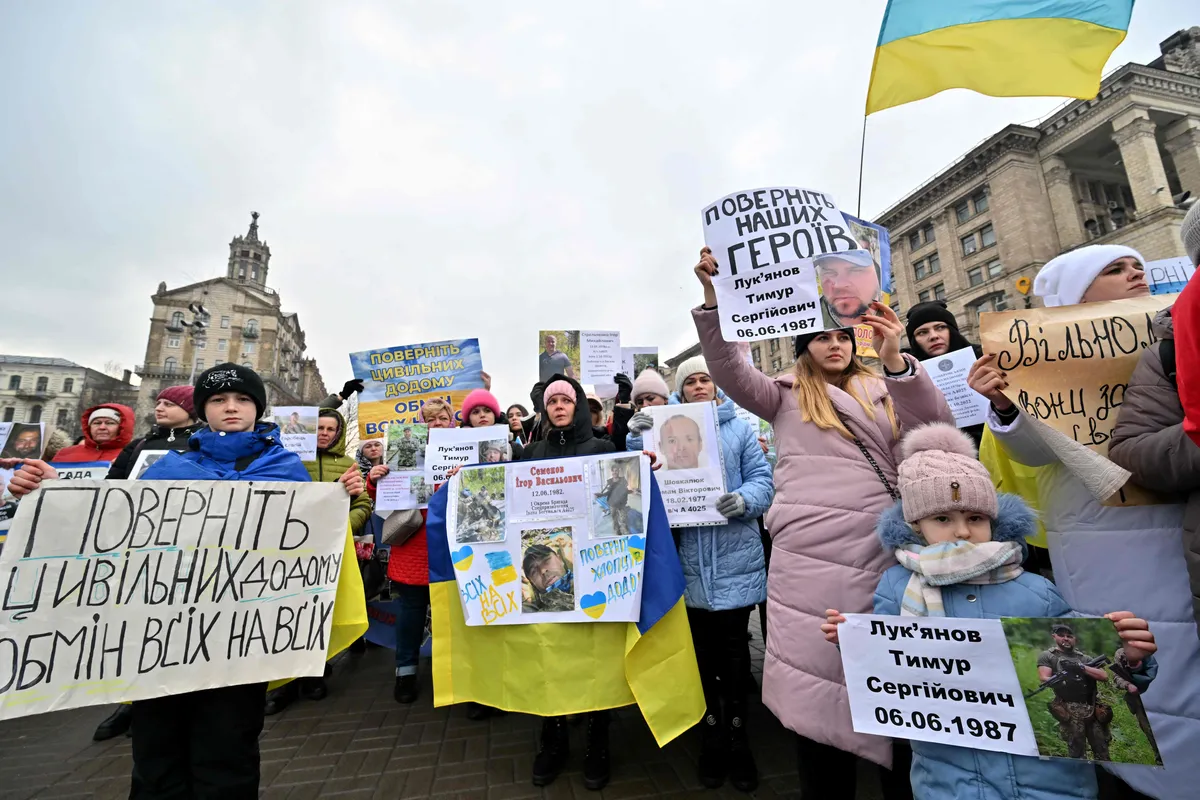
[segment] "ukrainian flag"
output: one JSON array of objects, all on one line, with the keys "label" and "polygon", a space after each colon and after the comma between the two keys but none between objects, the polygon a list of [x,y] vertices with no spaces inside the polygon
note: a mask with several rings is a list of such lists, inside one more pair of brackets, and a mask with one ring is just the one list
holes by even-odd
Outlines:
[{"label": "ukrainian flag", "polygon": [[889,0],[877,46],[866,108],[866,114],[921,99],[951,88],[964,88],[992,96],[1059,96],[1090,99],[1098,94],[1102,70],[1109,56],[1126,35],[1135,0]]},{"label": "ukrainian flag", "polygon": [[1039,516],[1036,533],[1026,538],[1028,544],[1044,549],[1048,548],[1048,544],[1045,529],[1040,517],[1040,503],[1037,482],[1041,467],[1031,467],[1012,461],[990,429],[985,427],[978,454],[979,460],[988,471],[997,491],[1019,495]]},{"label": "ukrainian flag", "polygon": [[554,623],[470,627],[466,626],[446,534],[447,489],[443,486],[430,500],[427,521],[432,619],[434,706],[443,706],[470,701],[505,710],[544,716],[566,715],[637,704],[661,747],[701,720],[705,705],[683,600],[684,580],[657,483],[652,476],[639,623]]}]

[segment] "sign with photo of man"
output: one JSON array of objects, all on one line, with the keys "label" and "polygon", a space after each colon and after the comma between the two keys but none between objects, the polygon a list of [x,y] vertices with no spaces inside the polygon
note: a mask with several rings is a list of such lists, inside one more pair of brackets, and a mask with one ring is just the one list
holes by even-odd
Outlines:
[{"label": "sign with photo of man", "polygon": [[726,490],[721,446],[714,403],[689,403],[663,406],[645,407],[641,410],[652,417],[655,425],[643,435],[645,448],[656,454],[662,465],[656,476],[659,482],[671,527],[682,527],[725,524],[728,520],[716,510],[716,501]]}]

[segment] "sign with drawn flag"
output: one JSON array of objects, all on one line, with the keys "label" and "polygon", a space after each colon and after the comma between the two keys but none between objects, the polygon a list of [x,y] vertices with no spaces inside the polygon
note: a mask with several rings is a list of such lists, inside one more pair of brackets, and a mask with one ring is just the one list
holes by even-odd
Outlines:
[{"label": "sign with drawn flag", "polygon": [[[640,606],[636,622],[593,622],[589,624],[536,623],[532,624],[467,626],[447,529],[449,483],[430,499],[427,521],[432,619],[434,703],[437,707],[472,701],[508,711],[545,716],[573,714],[637,704],[661,747],[700,721],[705,706],[683,601],[684,579],[659,489],[651,473],[646,483],[647,509]],[[561,460],[528,462],[550,467]]]}]

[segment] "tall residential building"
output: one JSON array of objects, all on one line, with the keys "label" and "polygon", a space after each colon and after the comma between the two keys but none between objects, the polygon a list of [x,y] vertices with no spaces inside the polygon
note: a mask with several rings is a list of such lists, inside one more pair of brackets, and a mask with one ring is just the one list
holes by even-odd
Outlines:
[{"label": "tall residential building", "polygon": [[220,362],[235,362],[254,369],[264,378],[269,405],[315,405],[327,394],[315,360],[305,356],[306,340],[296,313],[283,311],[278,293],[266,286],[271,253],[267,243],[259,238],[258,213],[254,211],[248,233],[230,241],[226,275],[173,289],[161,282],[151,299],[154,305],[144,363],[135,369],[142,379],[137,411],[140,421],[151,421],[156,395],[165,386],[191,382],[194,375]]},{"label": "tall residential building", "polygon": [[7,422],[44,422],[48,431],[58,427],[74,437],[81,435],[81,414],[87,408],[105,402],[113,402],[131,406],[136,403],[139,388],[130,383],[131,372],[126,370],[120,379],[61,358],[0,355],[0,420]]},{"label": "tall residential building", "polygon": [[979,312],[1011,308],[1032,298],[1022,298],[1015,285],[1021,276],[1032,280],[1042,265],[1059,254],[1086,244],[1121,243],[1136,248],[1148,261],[1185,255],[1179,233],[1186,208],[1182,193],[1200,196],[1200,26],[1177,32],[1161,43],[1161,57],[1146,65],[1128,63],[1105,78],[1096,99],[1069,102],[1036,127],[1008,125],[878,216],[875,221],[890,230],[895,291],[893,305],[900,313],[921,301],[944,299],[969,339],[977,340]]}]

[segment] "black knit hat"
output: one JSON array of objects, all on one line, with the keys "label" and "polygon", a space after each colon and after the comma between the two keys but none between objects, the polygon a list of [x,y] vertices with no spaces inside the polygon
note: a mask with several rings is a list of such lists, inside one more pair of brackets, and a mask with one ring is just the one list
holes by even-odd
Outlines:
[{"label": "black knit hat", "polygon": [[257,412],[256,420],[261,418],[266,411],[266,393],[264,384],[260,376],[250,368],[228,362],[216,365],[197,376],[194,386],[193,396],[196,416],[203,421],[207,421],[205,407],[208,399],[217,394],[230,391],[246,394],[253,399]]},{"label": "black knit hat", "polygon": [[830,333],[836,330],[840,330],[850,336],[852,340],[855,338],[854,329],[847,326],[847,328],[833,329],[822,331],[818,330],[813,332],[796,336],[793,340],[794,352],[797,358],[806,351],[810,343],[816,338],[823,333]]},{"label": "black knit hat", "polygon": [[906,331],[910,344],[916,346],[914,336],[917,329],[930,322],[943,322],[955,331],[959,331],[959,325],[953,313],[949,311],[944,301],[927,301],[914,306],[907,312]]}]

